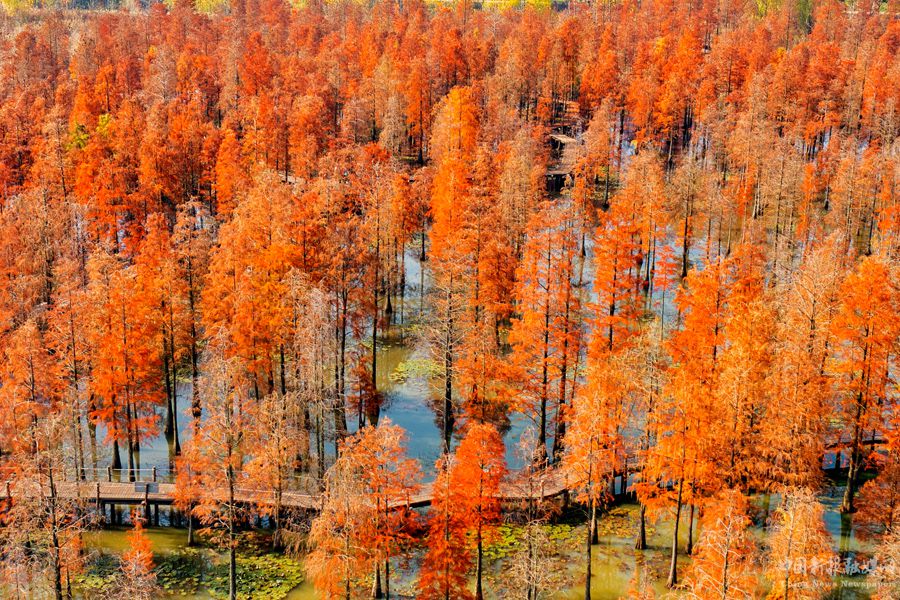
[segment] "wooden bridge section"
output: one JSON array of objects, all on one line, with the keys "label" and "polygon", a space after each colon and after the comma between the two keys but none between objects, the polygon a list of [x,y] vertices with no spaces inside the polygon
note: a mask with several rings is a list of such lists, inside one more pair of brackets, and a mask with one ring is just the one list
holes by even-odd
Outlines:
[{"label": "wooden bridge section", "polygon": [[[99,507],[106,505],[172,505],[175,499],[176,485],[170,482],[138,480],[133,482],[92,480],[88,481],[63,481],[55,483],[56,497],[66,501],[81,501],[95,504]],[[557,468],[534,473],[530,479],[520,475],[501,484],[501,499],[510,502],[546,499],[562,495],[567,489],[564,473]],[[19,496],[34,497],[40,495],[48,497],[52,494],[49,485],[31,480],[21,481],[8,481],[0,486],[0,500]],[[280,495],[282,507],[314,511],[321,507],[322,494],[285,488]],[[277,501],[275,489],[255,489],[236,487],[235,498],[237,502],[255,505],[274,505]],[[431,482],[422,485],[418,493],[403,502],[398,502],[398,506],[422,507],[430,505],[434,496]],[[218,493],[225,499],[227,493],[225,489]]]},{"label": "wooden bridge section", "polygon": [[[64,480],[55,482],[56,497],[61,500],[94,504],[101,512],[106,506],[127,505],[143,505],[149,514],[150,509],[174,504],[177,486],[172,482],[170,474],[161,481],[155,468],[148,470],[130,472],[125,470],[115,472],[110,469],[97,470],[96,474],[84,472],[80,481]],[[569,489],[567,477],[563,470],[556,466],[541,470],[513,472],[501,485],[500,493],[501,500],[509,503],[551,499],[565,494]],[[282,490],[280,503],[283,508],[315,511],[321,508],[322,496],[315,481],[308,479],[293,483]],[[51,491],[46,481],[31,479],[7,478],[5,483],[0,478],[0,500],[39,496],[50,497]],[[277,491],[273,489],[255,489],[238,486],[235,490],[235,500],[243,504],[259,506],[271,506],[277,503]],[[850,440],[839,436],[826,445],[827,450],[823,466],[827,470],[840,469],[847,465],[845,452]],[[397,501],[397,507],[428,507],[434,499],[433,483],[429,482],[422,485],[417,493],[402,501]],[[617,498],[624,496],[630,483],[627,475],[634,472],[638,459],[629,453],[626,463],[630,470],[625,474],[616,474],[610,484],[610,495]],[[873,449],[885,443],[886,436],[879,432],[874,432],[862,442]],[[227,490],[223,489],[216,492],[225,501],[227,497]],[[135,481],[114,481],[114,474],[119,478],[135,479]]]}]

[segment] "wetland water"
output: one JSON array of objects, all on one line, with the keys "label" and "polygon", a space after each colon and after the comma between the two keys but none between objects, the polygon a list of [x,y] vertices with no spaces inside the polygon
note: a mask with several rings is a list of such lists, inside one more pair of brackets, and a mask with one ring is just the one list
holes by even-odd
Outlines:
[{"label": "wetland water", "polygon": [[[395,317],[397,321],[379,342],[377,380],[385,400],[380,414],[406,430],[409,455],[419,460],[428,479],[441,448],[441,429],[433,408],[439,389],[422,366],[428,358],[428,351],[415,335],[415,325],[425,308],[423,289],[427,284],[427,272],[422,269],[416,251],[409,251],[405,260],[407,288],[401,305],[396,307]],[[650,579],[658,592],[663,592],[668,565],[672,525],[671,519],[664,519],[648,528],[649,549],[641,553],[632,550],[637,526],[635,505],[622,505],[601,516],[600,542],[593,550],[593,598],[603,600],[619,598],[625,594],[636,571]],[[152,527],[148,530],[159,565],[178,564],[185,570],[183,558],[188,554],[199,573],[183,573],[184,577],[198,579],[196,590],[173,594],[169,597],[186,600],[218,597],[205,584],[215,578],[214,565],[222,563],[222,556],[212,549],[186,550],[187,534],[184,529],[173,527]],[[575,518],[571,524],[550,527],[555,578],[550,585],[554,599],[574,600],[583,596],[583,552],[584,526]],[[488,566],[486,588],[490,598],[504,596],[508,558],[516,543],[516,528],[506,528]],[[840,493],[835,491],[834,497],[823,497],[828,509],[825,522],[834,539],[834,549],[851,554],[868,549],[856,537],[852,528],[837,511]],[[126,528],[109,528],[87,534],[86,546],[96,553],[99,562],[119,554],[127,547]],[[164,475],[168,469],[173,449],[171,442],[161,435],[143,445],[140,458],[142,469],[156,467]],[[505,434],[508,466],[513,470],[521,466],[517,445],[529,422],[522,415],[514,415]],[[406,596],[414,594],[416,563],[414,559],[411,565],[396,565],[392,570],[392,592]],[[178,385],[178,420],[183,445],[189,433],[187,411],[191,391],[189,382]],[[279,588],[278,594],[262,592],[259,598],[284,597],[290,600],[310,600],[318,597],[311,586],[305,582],[288,589]],[[856,599],[869,597],[862,589],[845,586],[837,589],[829,598]],[[684,576],[691,559],[682,555],[679,559],[679,573]],[[298,568],[300,564],[293,560],[291,565],[269,565],[275,576],[280,568]],[[762,539],[763,514],[757,516],[757,535]],[[107,448],[100,463],[104,471],[110,455]],[[356,414],[347,414],[351,429],[356,427]],[[764,514],[764,499],[757,499],[759,511]],[[686,515],[681,530],[684,542],[686,538]],[[165,508],[162,512],[162,523],[167,521]]]},{"label": "wetland water", "polygon": [[[408,455],[419,460],[426,475],[430,473],[440,453],[442,438],[440,425],[433,407],[442,392],[442,382],[430,378],[425,365],[429,354],[425,344],[416,336],[415,329],[427,307],[423,290],[428,286],[428,270],[422,268],[416,249],[407,249],[405,262],[406,286],[404,298],[395,300],[394,322],[378,339],[377,377],[378,390],[385,396],[379,418],[387,418],[407,432]],[[162,475],[169,470],[174,451],[172,440],[161,434],[142,443],[139,459],[142,474],[155,466]],[[520,438],[529,421],[521,415],[511,415],[509,428],[505,433],[508,466],[511,470],[520,467],[522,462],[516,449]],[[190,381],[183,381],[177,385],[179,435],[182,446],[190,436],[189,404],[191,395]],[[106,465],[110,464],[110,449],[100,444],[106,432],[98,428],[98,442],[101,451],[99,467],[105,473]],[[347,416],[348,427],[352,432],[357,426],[356,414],[348,409]],[[326,443],[326,450],[331,451],[333,447],[331,443]]]},{"label": "wetland water", "polygon": [[[592,597],[601,600],[614,600],[626,594],[637,570],[640,577],[649,579],[659,595],[667,591],[664,586],[668,565],[672,526],[671,518],[648,526],[648,549],[643,552],[634,551],[633,546],[637,523],[637,505],[625,504],[613,508],[602,516],[599,526],[599,543],[593,547],[593,572]],[[583,597],[583,545],[585,526],[575,521],[569,524],[565,518],[562,524],[547,527],[552,550],[552,569],[555,574],[548,590],[552,590],[550,597],[560,600],[574,600]],[[510,553],[515,547],[517,531],[514,527],[503,526],[498,542],[486,552],[494,559],[487,564],[486,587],[489,598],[506,597],[508,581],[507,564]],[[836,488],[833,495],[825,495],[820,498],[826,506],[826,525],[834,540],[834,548],[851,557],[871,550],[868,542],[858,539],[852,527],[837,512],[841,490]],[[163,565],[185,554],[186,530],[170,527],[155,527],[148,529],[158,564]],[[86,548],[107,555],[119,555],[127,546],[127,527],[90,532],[86,537]],[[188,551],[201,558],[203,566],[196,570],[200,572],[198,589],[189,593],[175,593],[167,597],[184,600],[204,599],[217,597],[204,587],[204,581],[215,578],[209,567],[214,563],[224,564],[222,555],[212,550]],[[397,596],[405,597],[414,594],[416,561],[410,566],[397,565],[392,571],[392,588]],[[842,581],[826,599],[860,600],[870,597],[865,589],[858,586],[862,579]],[[768,504],[770,512],[778,502],[777,498],[758,497],[754,503],[754,533],[761,540],[765,536],[760,524],[765,522]],[[319,598],[310,585],[304,582],[278,595],[289,600],[310,600]],[[679,572],[682,577],[689,567],[690,557],[679,555]],[[685,515],[680,537],[682,549],[687,540]],[[765,584],[761,580],[759,592],[763,596]],[[254,598],[276,597],[262,594]],[[700,533],[695,530],[695,541]]]}]

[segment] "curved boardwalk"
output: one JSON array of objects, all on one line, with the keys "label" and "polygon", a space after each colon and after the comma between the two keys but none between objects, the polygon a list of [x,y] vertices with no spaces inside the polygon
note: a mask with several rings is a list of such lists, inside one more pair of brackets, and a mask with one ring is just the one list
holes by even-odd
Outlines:
[{"label": "curved boardwalk", "polygon": [[[173,503],[176,489],[175,483],[156,481],[156,469],[149,480],[138,477],[136,482],[122,482],[112,481],[111,471],[106,470],[106,480],[94,479],[79,481],[62,481],[56,483],[57,496],[60,500],[93,502],[98,506],[110,504],[126,504],[169,505]],[[563,494],[569,488],[566,476],[561,468],[551,467],[545,470],[529,472],[523,471],[517,472],[501,484],[501,499],[508,502],[549,499]],[[282,507],[316,511],[321,507],[322,494],[294,489],[285,489],[280,497]],[[48,498],[50,494],[49,487],[33,480],[17,481],[7,480],[5,484],[0,484],[0,500],[21,495],[33,497],[41,493]],[[272,505],[276,503],[276,491],[271,489],[253,489],[238,487],[235,493],[236,500],[242,503],[260,505]],[[433,497],[432,483],[422,484],[418,493],[402,502],[397,502],[397,506],[423,507],[431,504]],[[850,442],[845,433],[825,446],[839,458],[841,452]],[[886,436],[878,431],[862,441],[862,445],[878,446],[884,443]],[[624,493],[621,474],[617,474],[612,485],[614,496]],[[633,469],[636,465],[636,457],[629,455],[627,461],[629,468]],[[223,489],[221,495],[224,501],[227,491]],[[127,475],[127,471],[122,471],[119,475]]]},{"label": "curved boardwalk", "polygon": [[[140,481],[133,482],[95,481],[76,482],[68,481],[56,482],[57,498],[72,501],[79,500],[101,504],[139,504],[168,505],[173,503],[176,484],[168,482]],[[561,469],[551,469],[534,473],[530,482],[520,476],[501,485],[501,498],[509,502],[556,497],[566,491],[565,477]],[[281,506],[315,511],[319,509],[322,499],[321,495],[287,489],[282,492]],[[50,493],[49,485],[38,486],[36,481],[10,482],[0,486],[0,500],[23,495],[32,497],[40,493],[49,497]],[[253,489],[237,487],[235,497],[238,502],[250,504],[274,504],[277,500],[275,490]],[[432,483],[422,484],[419,492],[404,502],[399,502],[398,506],[422,507],[430,505],[433,497]],[[222,489],[222,496],[225,497],[226,491]]]}]

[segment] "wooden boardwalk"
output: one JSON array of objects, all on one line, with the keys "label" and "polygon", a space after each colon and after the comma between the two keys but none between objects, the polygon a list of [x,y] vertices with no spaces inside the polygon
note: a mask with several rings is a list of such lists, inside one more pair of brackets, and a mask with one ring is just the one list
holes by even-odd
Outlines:
[{"label": "wooden boardwalk", "polygon": [[[142,505],[153,506],[170,505],[174,502],[176,485],[168,481],[157,481],[156,469],[149,480],[136,476],[138,482],[112,481],[111,470],[100,471],[107,473],[105,480],[93,479],[78,481],[61,481],[56,483],[57,498],[66,501],[80,501],[101,507],[107,505]],[[500,497],[504,502],[515,502],[550,499],[564,494],[568,488],[566,475],[561,468],[551,467],[544,470],[531,472],[523,471],[513,473],[501,484]],[[306,484],[306,490],[289,487],[281,492],[281,505],[286,508],[316,511],[321,507],[322,495],[309,489],[312,485]],[[33,480],[8,479],[4,484],[0,479],[0,500],[18,496],[34,497],[40,494],[50,497],[49,487]],[[250,505],[275,505],[277,492],[272,489],[253,489],[238,486],[234,495],[238,502]],[[417,493],[404,501],[397,502],[397,506],[422,507],[429,506],[433,499],[433,484],[429,482],[422,485]],[[832,456],[839,457],[850,441],[843,435],[825,444]],[[625,492],[626,484],[618,473],[611,485],[613,496],[619,496]],[[886,436],[879,432],[875,432],[863,441],[864,445],[878,446],[884,443]],[[633,473],[638,461],[630,454],[627,458],[629,473]],[[218,492],[222,499],[226,499],[226,489]],[[119,476],[127,476],[127,471],[120,471]]]},{"label": "wooden boardwalk", "polygon": [[[174,483],[147,481],[124,482],[108,481],[62,481],[55,484],[58,499],[69,501],[80,501],[102,505],[139,505],[145,502],[149,505],[170,505],[174,502],[176,487]],[[518,473],[517,478],[501,483],[501,499],[510,502],[553,498],[566,492],[565,476],[560,469],[549,469],[534,475],[530,483]],[[320,494],[294,490],[284,490],[281,495],[282,507],[316,511],[321,507],[322,498]],[[0,484],[0,500],[21,495],[32,497],[42,494],[49,498],[50,490],[48,485],[41,486],[32,481],[11,481],[4,485]],[[251,489],[239,487],[235,491],[235,497],[238,502],[257,505],[272,505],[276,503],[276,491],[271,489]],[[407,501],[397,502],[397,506],[423,507],[431,504],[433,497],[432,483],[422,484],[418,493],[412,496]],[[224,500],[227,493],[224,489],[219,493]]]},{"label": "wooden boardwalk", "polygon": [[[138,481],[133,482],[86,481],[78,482],[65,481],[56,483],[57,497],[63,500],[72,501],[99,502],[105,504],[141,504],[147,502],[152,505],[171,505],[174,501],[176,484],[167,482]],[[294,491],[283,491],[282,496],[283,506],[317,510],[320,504],[320,496]],[[237,501],[250,504],[274,504],[276,493],[272,490],[261,490],[237,488],[235,496]],[[19,495],[34,496],[38,494],[38,486],[30,482],[22,482],[0,487],[0,500]],[[43,485],[41,491],[47,498],[50,494],[49,485]]]}]

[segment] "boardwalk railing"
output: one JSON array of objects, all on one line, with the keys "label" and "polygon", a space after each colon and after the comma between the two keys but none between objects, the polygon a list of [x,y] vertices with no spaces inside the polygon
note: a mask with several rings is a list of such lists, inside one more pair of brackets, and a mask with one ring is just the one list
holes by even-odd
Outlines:
[{"label": "boardwalk railing", "polygon": [[[136,481],[118,480],[116,471],[100,471],[104,478],[78,481],[54,481],[56,497],[65,500],[93,502],[99,507],[106,504],[138,504],[171,505],[176,499],[176,484],[170,481],[159,481],[159,472],[154,474],[152,469],[145,473],[125,471],[125,477],[134,476]],[[530,481],[521,474],[501,485],[501,496],[503,500],[514,501],[551,498],[564,493],[567,487],[566,477],[560,469],[552,468],[533,473]],[[318,510],[321,506],[322,498],[316,478],[300,476],[287,480],[280,494],[280,503],[283,507],[310,510]],[[0,500],[22,496],[31,497],[52,495],[47,477],[42,479],[25,478],[6,479],[5,485],[0,485]],[[273,505],[278,502],[279,490],[271,488],[248,487],[239,485],[235,489],[235,502],[259,505]],[[397,502],[397,506],[420,507],[430,505],[433,498],[432,483],[423,484],[416,494]],[[223,488],[216,493],[224,502],[227,498],[227,490]]]},{"label": "boardwalk railing", "polygon": [[[57,498],[66,500],[95,502],[98,508],[108,504],[122,504],[171,505],[176,499],[175,473],[171,469],[152,467],[140,469],[87,468],[78,470],[76,478],[71,473],[55,473],[54,486]],[[322,504],[321,481],[315,476],[302,474],[284,478],[282,489],[249,487],[241,485],[242,475],[238,473],[235,502],[259,505],[273,505],[279,501],[283,507],[317,511]],[[564,470],[554,467],[539,470],[527,469],[514,474],[501,484],[500,495],[505,502],[547,499],[562,495],[571,488]],[[21,496],[32,497],[50,495],[49,477],[45,473],[35,476],[23,476],[11,467],[0,468],[0,500]],[[610,494],[615,497],[625,495],[630,486],[629,475],[635,472],[639,459],[629,454],[626,473],[616,473],[610,484]],[[423,484],[417,494],[396,503],[400,506],[420,507],[430,505],[433,498],[432,483]],[[840,437],[827,444],[827,455],[831,455],[836,463],[850,442]],[[874,446],[884,443],[885,435],[874,433],[862,443]],[[217,490],[216,495],[226,500],[226,490]]]}]

